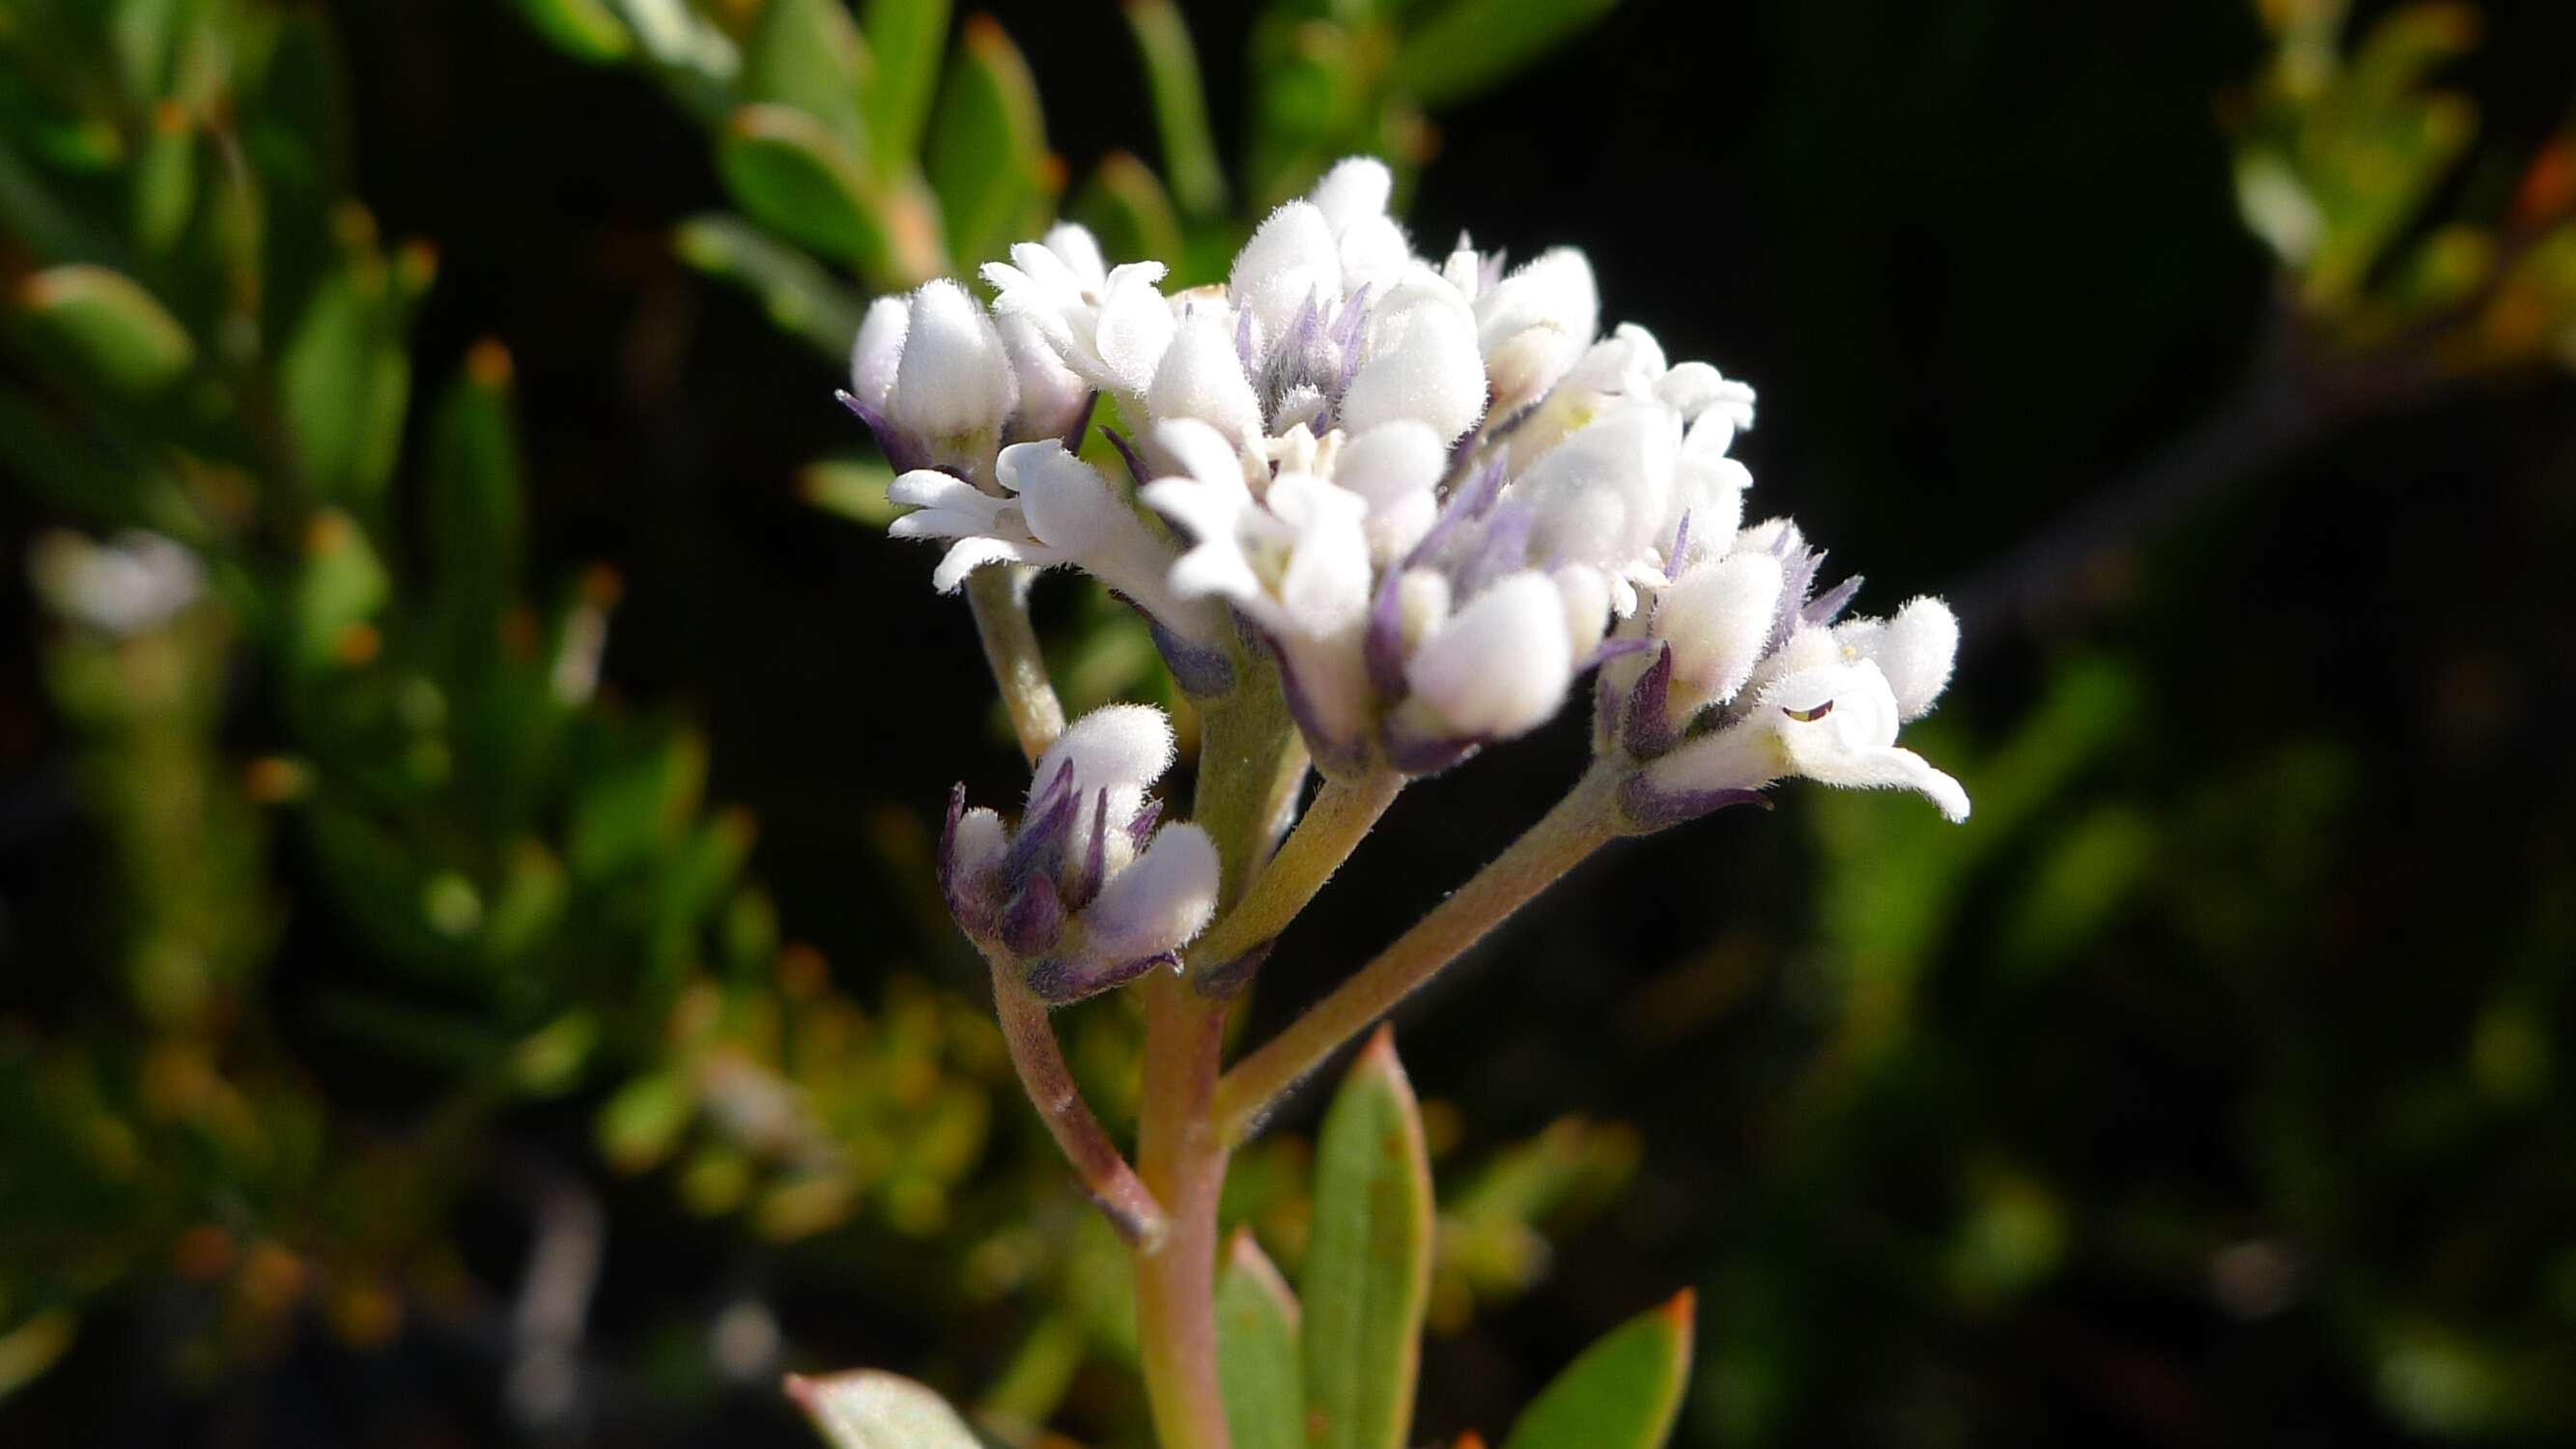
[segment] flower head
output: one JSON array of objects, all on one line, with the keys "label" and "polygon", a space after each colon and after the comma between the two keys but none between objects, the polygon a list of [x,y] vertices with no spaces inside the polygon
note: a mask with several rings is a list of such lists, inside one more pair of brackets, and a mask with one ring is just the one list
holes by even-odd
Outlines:
[{"label": "flower head", "polygon": [[1015,962],[1027,986],[1052,1002],[1072,1001],[1123,983],[1162,963],[1178,967],[1180,951],[1214,915],[1219,859],[1207,834],[1193,823],[1157,827],[1159,805],[1146,792],[1173,761],[1173,735],[1167,718],[1150,706],[1113,704],[1076,720],[1038,760],[1023,813],[1014,828],[989,808],[966,809],[962,784],[953,795],[938,858],[941,889],[959,926],[984,949]]}]

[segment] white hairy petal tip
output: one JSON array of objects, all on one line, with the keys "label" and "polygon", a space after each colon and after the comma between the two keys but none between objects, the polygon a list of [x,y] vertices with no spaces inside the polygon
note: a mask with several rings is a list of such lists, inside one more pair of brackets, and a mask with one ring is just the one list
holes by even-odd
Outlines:
[{"label": "white hairy petal tip", "polygon": [[1340,231],[1368,217],[1384,217],[1391,199],[1393,178],[1385,163],[1368,156],[1352,156],[1337,163],[1318,181],[1309,198],[1334,230]]},{"label": "white hairy petal tip", "polygon": [[1500,737],[1524,732],[1547,720],[1563,701],[1572,673],[1564,604],[1555,582],[1545,573],[1527,571],[1509,576],[1472,598],[1426,641],[1407,667],[1407,683],[1456,736]]},{"label": "white hairy petal tip", "polygon": [[1360,367],[1341,401],[1342,425],[1356,435],[1384,424],[1408,419],[1428,425],[1444,444],[1463,434],[1481,416],[1486,400],[1486,380],[1472,322],[1457,308],[1425,302],[1404,311],[1399,336]]},{"label": "white hairy petal tip", "polygon": [[954,593],[973,571],[990,564],[1034,562],[1022,548],[1012,542],[990,537],[971,536],[962,538],[951,548],[934,571],[932,580],[934,588],[941,593]]},{"label": "white hairy petal tip", "polygon": [[872,409],[882,412],[892,391],[910,323],[910,301],[903,296],[882,296],[870,303],[854,339],[851,360],[852,394]]},{"label": "white hairy petal tip", "polygon": [[1213,918],[1220,874],[1218,854],[1208,834],[1196,824],[1182,823],[1161,828],[1141,855],[1111,879],[1084,913],[1091,950],[1110,960],[1137,960],[1176,950],[1201,933]]},{"label": "white hairy petal tip", "polygon": [[1094,235],[1079,223],[1063,222],[1049,230],[1044,239],[1044,249],[1058,259],[1083,287],[1096,291],[1104,285],[1107,270],[1103,254]]},{"label": "white hairy petal tip", "polygon": [[1211,310],[1200,309],[1184,320],[1161,358],[1148,393],[1148,408],[1157,419],[1195,418],[1208,424],[1229,440],[1260,432],[1264,418],[1225,323]]},{"label": "white hairy petal tip", "polygon": [[997,470],[1005,483],[1020,495],[1023,518],[1038,541],[1077,559],[1099,548],[1129,511],[1098,471],[1051,439],[1005,447],[1000,456]]},{"label": "white hairy petal tip", "polygon": [[[1117,704],[1097,708],[1073,722],[1043,754],[1033,772],[1031,794],[1043,790],[1067,761],[1071,761],[1073,789],[1084,794],[1104,788],[1116,792],[1138,791],[1161,776],[1174,759],[1174,733],[1166,715],[1156,707],[1138,704]],[[1113,816],[1112,824],[1124,824]]]},{"label": "white hairy petal tip", "polygon": [[943,279],[926,284],[916,293],[887,411],[900,425],[925,437],[936,438],[998,429],[1015,402],[1016,383],[998,331],[980,305],[960,285]]},{"label": "white hairy petal tip", "polygon": [[1952,674],[1960,637],[1958,621],[1944,601],[1931,597],[1920,597],[1904,605],[1888,622],[1873,656],[1893,692],[1901,719],[1912,720],[1928,712],[1944,690]]},{"label": "white hairy petal tip", "polygon": [[1779,562],[1766,553],[1737,554],[1687,570],[1658,600],[1652,631],[1673,649],[1675,683],[1685,685],[1692,703],[1723,703],[1741,689],[1758,662],[1774,620],[1784,576]]},{"label": "white hairy petal tip", "polygon": [[1322,305],[1338,302],[1343,296],[1338,244],[1324,215],[1312,202],[1292,201],[1271,212],[1236,257],[1226,287],[1236,306],[1251,310],[1266,336],[1276,336],[1290,324],[1311,295]]}]

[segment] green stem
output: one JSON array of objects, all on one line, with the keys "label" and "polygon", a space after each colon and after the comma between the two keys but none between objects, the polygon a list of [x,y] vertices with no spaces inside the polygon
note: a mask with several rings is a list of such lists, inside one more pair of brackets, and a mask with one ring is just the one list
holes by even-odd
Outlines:
[{"label": "green stem", "polygon": [[984,651],[1024,755],[1034,762],[1062,731],[1066,722],[1028,614],[1021,588],[1023,570],[1015,566],[979,568],[968,577],[966,592]]},{"label": "green stem", "polygon": [[1130,1165],[1084,1101],[1065,1061],[1045,1003],[1012,978],[998,961],[993,968],[995,1006],[1011,1057],[1025,1092],[1105,1217],[1125,1242],[1149,1251],[1164,1233],[1166,1215],[1150,1189]]},{"label": "green stem", "polygon": [[1328,779],[1281,848],[1252,880],[1239,903],[1189,949],[1188,960],[1192,972],[1226,966],[1277,936],[1314,897],[1372,829],[1406,781],[1392,770],[1381,770],[1352,781]]},{"label": "green stem", "polygon": [[1501,854],[1372,960],[1270,1041],[1225,1073],[1217,1088],[1214,1106],[1221,1139],[1229,1144],[1242,1141],[1282,1095],[1537,894],[1618,833],[1615,773],[1597,769]]}]

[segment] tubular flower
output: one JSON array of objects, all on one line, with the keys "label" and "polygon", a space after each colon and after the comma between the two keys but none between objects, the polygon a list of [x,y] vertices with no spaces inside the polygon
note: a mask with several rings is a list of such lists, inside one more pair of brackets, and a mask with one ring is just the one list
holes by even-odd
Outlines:
[{"label": "tubular flower", "polygon": [[1620,751],[1635,764],[1622,789],[1631,825],[1650,830],[1729,804],[1755,801],[1762,786],[1797,776],[1843,787],[1911,789],[1927,796],[1953,821],[1965,821],[1971,805],[1959,782],[1896,743],[1900,724],[1927,714],[1948,682],[1960,637],[1955,617],[1940,599],[1918,597],[1887,619],[1838,617],[1858,591],[1857,578],[1815,595],[1823,554],[1807,547],[1795,524],[1776,519],[1733,535],[1724,552],[1690,563],[1619,633],[1629,652],[1599,680],[1596,748]]},{"label": "tubular flower", "polygon": [[[900,535],[949,541],[933,582],[950,590],[983,564],[1070,565],[1092,573],[1149,615],[1183,685],[1210,694],[1230,682],[1236,629],[1268,648],[1313,757],[1329,772],[1430,772],[1545,723],[1597,665],[1598,745],[1627,757],[1632,820],[1663,821],[1737,800],[1793,774],[1845,785],[1913,787],[1962,818],[1968,806],[1956,783],[1895,743],[1898,725],[1927,709],[1946,679],[1957,630],[1943,605],[1921,599],[1887,620],[1837,620],[1858,582],[1815,595],[1819,554],[1784,520],[1741,528],[1749,471],[1730,453],[1754,419],[1754,392],[1703,361],[1673,361],[1643,327],[1601,328],[1596,280],[1581,252],[1555,248],[1512,270],[1464,241],[1437,263],[1419,256],[1386,210],[1393,180],[1380,162],[1355,157],[1263,220],[1219,284],[1165,295],[1159,262],[1108,266],[1088,232],[1064,225],[982,270],[996,295],[988,318],[948,282],[870,309],[854,349],[850,405],[893,441]],[[1114,481],[1078,456],[1093,389],[1110,395],[1135,436],[1111,437],[1131,476]]]},{"label": "tubular flower", "polygon": [[989,808],[966,808],[963,785],[953,793],[938,860],[940,887],[960,928],[984,950],[1013,963],[1030,989],[1050,1002],[1069,1002],[1124,983],[1161,964],[1179,968],[1181,948],[1206,927],[1215,910],[1219,872],[1217,851],[1204,831],[1192,823],[1157,826],[1160,805],[1146,793],[1172,763],[1175,741],[1167,718],[1149,705],[1110,705],[1074,722],[1038,760],[1023,813],[1015,829]]}]

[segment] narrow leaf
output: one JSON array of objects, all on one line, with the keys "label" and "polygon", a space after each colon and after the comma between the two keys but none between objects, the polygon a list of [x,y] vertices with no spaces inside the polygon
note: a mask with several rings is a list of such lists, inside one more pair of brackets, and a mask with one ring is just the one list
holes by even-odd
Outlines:
[{"label": "narrow leaf", "polygon": [[939,201],[954,263],[963,270],[1000,257],[1010,244],[1035,232],[1054,193],[1038,94],[1024,58],[995,21],[979,15],[965,25],[962,46],[943,90],[928,141],[926,164],[929,181]]},{"label": "narrow leaf", "polygon": [[1161,142],[1165,168],[1172,179],[1173,192],[1190,215],[1204,217],[1220,213],[1226,205],[1227,188],[1209,120],[1202,76],[1186,22],[1174,0],[1129,0],[1124,9],[1147,76],[1149,94]]},{"label": "narrow leaf", "polygon": [[879,1371],[861,1370],[814,1378],[789,1375],[786,1390],[833,1449],[981,1449],[980,1441],[961,1416],[931,1389],[911,1380]]},{"label": "narrow leaf", "polygon": [[1108,257],[1116,261],[1177,258],[1183,253],[1185,239],[1173,200],[1151,169],[1127,152],[1112,152],[1104,157],[1073,203],[1069,214],[1092,231]]},{"label": "narrow leaf", "polygon": [[1501,82],[1606,15],[1618,0],[1455,0],[1403,39],[1391,70],[1395,88],[1427,106],[1454,103]]},{"label": "narrow leaf", "polygon": [[624,59],[634,48],[633,36],[603,0],[517,0],[519,8],[532,27],[568,56],[593,65],[605,65]]},{"label": "narrow leaf", "polygon": [[784,105],[817,119],[856,157],[868,156],[860,99],[872,66],[865,44],[842,0],[767,0],[746,42],[738,90],[746,101]]},{"label": "narrow leaf", "polygon": [[806,466],[798,476],[798,489],[806,502],[823,510],[875,528],[882,528],[906,511],[887,497],[894,471],[881,462],[853,459],[822,459]]},{"label": "narrow leaf", "polygon": [[1304,1271],[1303,1353],[1310,1439],[1316,1449],[1402,1449],[1412,1412],[1421,1330],[1427,1305],[1432,1246],[1432,1188],[1419,1107],[1393,1050],[1391,1031],[1382,1027],[1358,1057],[1325,1117],[1318,1144],[1313,1228]]},{"label": "narrow leaf", "polygon": [[1291,1290],[1245,1229],[1235,1231],[1215,1293],[1218,1328],[1218,1374],[1234,1449],[1306,1449],[1299,1305]]},{"label": "narrow leaf", "polygon": [[917,155],[945,51],[950,13],[949,0],[868,0],[862,26],[876,57],[875,84],[865,97],[866,115],[880,165],[890,171],[911,163]]},{"label": "narrow leaf", "polygon": [[143,286],[119,271],[87,264],[69,264],[32,274],[21,283],[18,302],[40,333],[86,375],[127,397],[147,397],[166,389],[189,370],[196,351],[190,335]]},{"label": "narrow leaf", "polygon": [[195,209],[198,187],[196,132],[184,109],[166,102],[153,113],[150,135],[144,142],[131,175],[131,205],[134,235],[143,248],[156,256],[168,252],[179,240]]},{"label": "narrow leaf", "polygon": [[888,243],[878,210],[878,189],[848,148],[823,123],[801,111],[783,106],[754,104],[737,110],[727,123],[718,150],[718,167],[733,197],[747,215],[775,233],[830,260],[871,270],[883,266]]},{"label": "narrow leaf", "polygon": [[774,326],[799,337],[836,362],[845,362],[865,309],[855,293],[805,254],[782,244],[737,217],[713,213],[684,221],[674,233],[675,252],[689,265],[747,291],[759,301]]},{"label": "narrow leaf", "polygon": [[1694,1296],[1686,1290],[1667,1303],[1622,1325],[1587,1349],[1528,1405],[1505,1440],[1504,1449],[1659,1449],[1671,1434],[1687,1381],[1691,1358]]},{"label": "narrow leaf", "polygon": [[291,597],[289,650],[296,664],[307,673],[338,666],[364,664],[373,658],[381,643],[370,622],[391,596],[391,578],[366,536],[347,514],[330,509],[316,515],[305,533],[304,552]]},{"label": "narrow leaf", "polygon": [[499,663],[504,616],[518,592],[523,548],[522,502],[523,468],[510,409],[512,366],[507,350],[489,338],[470,350],[464,369],[441,400],[432,429],[426,468],[436,616],[441,658],[451,683],[471,691],[487,687]]}]

